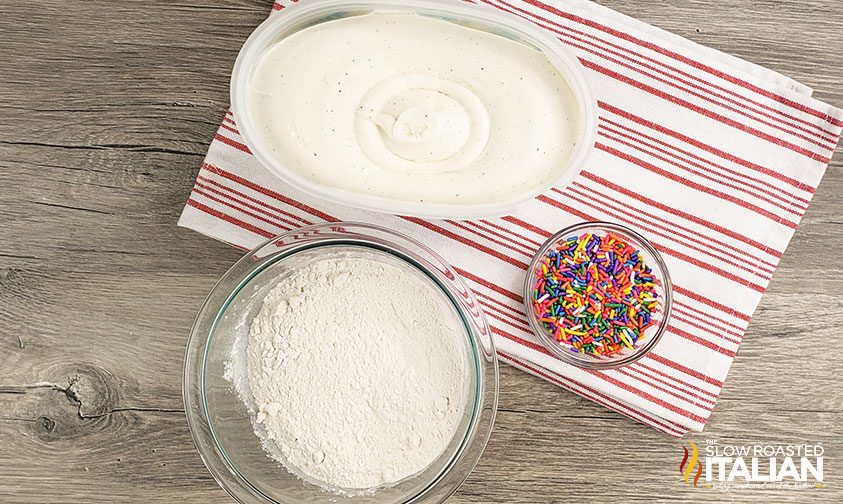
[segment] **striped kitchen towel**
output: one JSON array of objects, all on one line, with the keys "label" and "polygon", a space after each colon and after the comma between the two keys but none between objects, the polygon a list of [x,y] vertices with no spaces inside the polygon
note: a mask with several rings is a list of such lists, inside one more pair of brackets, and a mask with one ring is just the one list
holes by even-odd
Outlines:
[{"label": "striped kitchen towel", "polygon": [[[716,402],[747,325],[833,154],[843,127],[843,112],[811,98],[810,89],[774,72],[703,47],[584,0],[482,0],[486,4],[531,21],[555,35],[575,52],[585,67],[599,105],[599,127],[596,148],[582,173],[566,188],[553,188],[506,217],[469,221],[435,221],[378,214],[328,203],[286,186],[261,167],[238,134],[234,115],[227,113],[211,145],[178,224],[241,247],[251,247],[276,234],[310,223],[340,220],[368,222],[385,226],[427,243],[458,269],[481,303],[491,325],[500,359],[675,437],[702,430]],[[639,362],[613,371],[588,371],[572,367],[550,356],[530,333],[519,292],[528,262],[539,245],[553,232],[581,220],[607,220],[629,225],[649,238],[668,264],[675,286],[675,307],[668,331],[655,349]],[[286,0],[275,4],[277,11],[293,2]]]}]

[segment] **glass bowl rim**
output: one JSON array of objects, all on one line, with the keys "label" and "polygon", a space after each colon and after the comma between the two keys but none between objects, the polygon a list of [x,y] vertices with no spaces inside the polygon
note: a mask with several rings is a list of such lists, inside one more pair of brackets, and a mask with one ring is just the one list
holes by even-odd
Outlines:
[{"label": "glass bowl rim", "polygon": [[[191,329],[185,356],[183,383],[183,398],[191,436],[203,462],[217,483],[232,497],[239,502],[249,502],[243,499],[256,499],[261,502],[272,503],[278,502],[255,486],[229,459],[224,448],[217,441],[217,437],[206,402],[205,381],[208,353],[220,318],[233,300],[263,270],[298,253],[328,246],[352,246],[388,254],[403,264],[420,272],[431,285],[451,303],[459,316],[470,351],[471,372],[477,382],[469,391],[469,398],[473,403],[469,421],[459,445],[439,472],[416,493],[403,502],[410,503],[420,500],[445,477],[468,450],[469,444],[479,427],[483,408],[491,406],[491,415],[487,430],[477,439],[480,449],[475,459],[470,461],[464,474],[452,483],[448,496],[456,492],[475,467],[489,440],[493,429],[499,394],[499,369],[493,341],[486,316],[472,292],[450,264],[428,247],[411,237],[381,226],[357,222],[327,222],[297,228],[270,238],[247,251],[220,277],[203,302]],[[331,236],[315,242],[294,246],[290,251],[268,255],[269,260],[256,261],[251,265],[256,253],[283,238],[320,230],[332,231],[336,226],[355,233],[347,238]],[[467,313],[450,287],[435,276],[430,268],[400,250],[409,247],[410,252],[420,253],[424,260],[431,259],[443,267],[442,274],[447,276],[465,292],[467,302],[477,309],[477,315]],[[235,283],[234,288],[228,288],[223,302],[210,306],[213,296],[227,280]],[[470,318],[486,332],[487,352],[482,348],[479,331],[468,322]],[[202,318],[213,320],[207,334],[200,329]],[[237,268],[246,264],[250,265],[247,272],[235,277]],[[484,392],[488,388],[491,392],[491,405],[485,405]],[[484,374],[485,365],[491,365],[491,376]],[[368,233],[383,233],[389,238],[375,237]],[[332,498],[342,498],[327,493]]]},{"label": "glass bowl rim", "polygon": [[[645,237],[630,227],[617,223],[605,221],[584,221],[566,227],[550,236],[539,248],[530,263],[526,272],[523,288],[524,303],[528,321],[533,332],[539,339],[542,345],[554,356],[579,368],[591,370],[606,370],[625,366],[637,361],[646,355],[658,344],[669,325],[673,302],[673,286],[669,271],[660,253]],[[652,337],[642,346],[623,357],[615,360],[600,361],[581,358],[575,353],[567,351],[556,342],[539,323],[531,302],[533,272],[552,246],[569,236],[587,228],[599,228],[624,234],[631,237],[655,259],[658,276],[662,283],[664,294],[663,318]]]}]

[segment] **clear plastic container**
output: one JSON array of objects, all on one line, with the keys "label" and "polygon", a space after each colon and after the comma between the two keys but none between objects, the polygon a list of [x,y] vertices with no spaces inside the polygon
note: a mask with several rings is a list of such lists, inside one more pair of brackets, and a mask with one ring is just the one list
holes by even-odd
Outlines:
[{"label": "clear plastic container", "polygon": [[[597,118],[596,104],[578,59],[556,38],[532,23],[484,4],[472,5],[450,0],[320,0],[291,6],[273,14],[256,29],[244,44],[236,60],[231,79],[231,104],[240,135],[261,164],[283,181],[308,194],[346,205],[375,211],[420,217],[468,219],[501,215],[511,212],[519,203],[530,200],[551,186],[564,187],[579,173],[593,147]],[[366,14],[374,11],[412,13],[436,18],[482,30],[515,40],[537,49],[550,61],[568,83],[576,101],[579,124],[574,150],[566,163],[557,167],[552,181],[515,200],[481,205],[453,205],[415,203],[355,192],[345,191],[316,183],[284,165],[271,151],[252,120],[249,93],[252,76],[261,56],[277,42],[307,27],[333,20]]]},{"label": "clear plastic container", "polygon": [[[201,308],[192,329],[186,353],[183,389],[187,419],[195,443],[204,462],[217,482],[240,503],[417,503],[441,502],[454,493],[477,463],[489,438],[496,413],[498,386],[498,366],[488,325],[473,295],[454,270],[437,255],[416,241],[380,227],[353,223],[331,223],[305,227],[269,240],[244,256],[217,283]],[[455,344],[465,349],[469,370],[466,406],[454,436],[445,451],[423,471],[372,493],[337,495],[303,480],[266,454],[253,428],[252,415],[236,385],[232,384],[230,366],[236,348],[242,348],[251,321],[260,309],[266,293],[275,286],[280,278],[315,261],[338,256],[364,256],[399,267],[429,283],[453,309],[465,330],[456,336]]]},{"label": "clear plastic container", "polygon": [[[563,229],[549,238],[537,252],[528,268],[523,289],[526,311],[531,328],[541,342],[551,353],[567,363],[586,369],[609,369],[630,364],[643,357],[657,345],[668,325],[672,308],[672,282],[666,266],[660,254],[645,238],[635,231],[625,226],[607,222],[584,222]],[[573,347],[559,342],[545,328],[531,301],[536,275],[540,272],[541,264],[547,253],[560,242],[574,236],[581,236],[587,233],[603,236],[611,232],[633,247],[637,249],[645,264],[651,268],[654,276],[659,303],[659,308],[652,318],[654,325],[645,330],[645,337],[642,344],[614,355],[597,357],[590,354],[571,351]]]}]

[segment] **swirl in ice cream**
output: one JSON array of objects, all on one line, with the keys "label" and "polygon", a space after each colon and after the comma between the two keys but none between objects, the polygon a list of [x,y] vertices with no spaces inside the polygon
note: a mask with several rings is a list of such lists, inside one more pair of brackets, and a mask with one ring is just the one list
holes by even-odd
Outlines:
[{"label": "swirl in ice cream", "polygon": [[312,25],[280,40],[260,57],[251,82],[250,101],[253,122],[276,158],[294,172],[318,184],[340,190],[408,202],[441,205],[481,205],[514,201],[554,180],[573,152],[579,116],[571,87],[543,53],[522,42],[451,21],[419,15],[385,12],[375,12]]}]

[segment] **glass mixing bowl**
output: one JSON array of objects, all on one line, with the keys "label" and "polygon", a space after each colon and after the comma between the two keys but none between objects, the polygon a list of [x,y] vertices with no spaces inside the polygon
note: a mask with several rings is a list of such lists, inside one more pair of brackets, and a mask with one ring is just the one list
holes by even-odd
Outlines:
[{"label": "glass mixing bowl", "polygon": [[[542,344],[554,355],[566,362],[585,369],[609,369],[630,364],[638,360],[654,348],[667,328],[672,308],[672,284],[668,270],[660,254],[645,238],[635,231],[623,225],[606,222],[583,222],[563,229],[549,238],[537,252],[528,268],[523,288],[526,311],[530,325]],[[625,350],[616,355],[596,357],[590,354],[570,351],[572,347],[557,342],[544,326],[531,301],[536,276],[540,270],[542,261],[549,251],[570,237],[581,236],[588,233],[603,236],[611,233],[620,238],[637,250],[646,265],[650,267],[655,278],[655,288],[660,304],[658,312],[653,315],[654,325],[646,329],[643,343],[630,350]]]},{"label": "glass mixing bowl", "polygon": [[[454,493],[479,460],[491,432],[496,410],[498,389],[498,368],[489,328],[476,300],[456,272],[431,250],[406,236],[376,226],[353,223],[330,223],[304,227],[269,240],[244,256],[218,281],[201,308],[192,329],[186,353],[183,390],[187,418],[194,441],[204,462],[218,483],[240,503],[416,503],[441,502]],[[469,370],[466,406],[455,435],[444,452],[426,469],[393,485],[368,494],[339,495],[302,480],[266,454],[252,425],[253,405],[247,406],[242,398],[245,384],[234,386],[230,369],[240,348],[244,350],[251,321],[260,309],[265,295],[284,276],[315,261],[338,257],[365,257],[397,266],[429,283],[442,297],[464,329],[457,343],[465,349]]]}]

